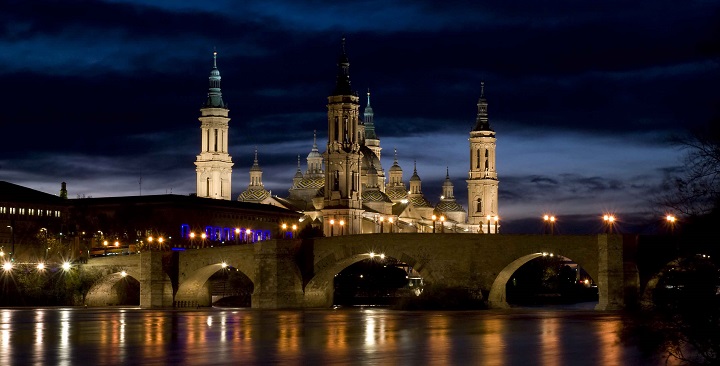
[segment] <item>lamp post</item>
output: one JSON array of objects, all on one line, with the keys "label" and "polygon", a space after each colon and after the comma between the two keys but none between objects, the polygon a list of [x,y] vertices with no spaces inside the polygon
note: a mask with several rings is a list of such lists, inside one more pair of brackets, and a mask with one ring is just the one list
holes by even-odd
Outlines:
[{"label": "lamp post", "polygon": [[670,233],[671,234],[675,233],[674,232],[674,227],[677,220],[677,218],[673,215],[668,214],[665,219],[669,227]]},{"label": "lamp post", "polygon": [[612,234],[612,230],[614,221],[615,221],[615,217],[612,215],[605,215],[604,214],[603,219],[607,226],[607,233]]},{"label": "lamp post", "polygon": [[446,219],[444,215],[442,216],[440,216],[441,226],[441,232],[444,233],[444,223]]},{"label": "lamp post", "polygon": [[341,228],[341,236],[345,235],[344,234],[344,228],[345,222],[344,220],[340,220],[339,224]]},{"label": "lamp post", "polygon": [[246,229],[245,232],[245,242],[246,244],[249,243],[250,236],[252,231],[250,229]]},{"label": "lamp post", "polygon": [[287,239],[287,225],[288,224],[284,223],[281,225],[283,234],[282,235],[283,239]]},{"label": "lamp post", "polygon": [[335,220],[333,219],[331,219],[329,223],[330,223],[331,235],[331,237],[334,236],[334,226]]},{"label": "lamp post", "polygon": [[11,234],[11,252],[9,253],[10,261],[13,262],[14,262],[15,249],[15,244],[14,229],[12,225],[7,225],[8,228],[10,228]]},{"label": "lamp post", "polygon": [[380,222],[380,233],[382,234],[384,231],[384,217],[380,216],[379,220]]},{"label": "lamp post", "polygon": [[390,231],[388,232],[393,233],[393,221],[394,221],[392,217],[390,217],[389,216],[388,221],[390,225]]},{"label": "lamp post", "polygon": [[294,239],[296,238],[296,234],[297,228],[298,228],[296,224],[293,224],[292,227],[292,238]]},{"label": "lamp post", "polygon": [[434,234],[436,230],[436,222],[437,216],[435,215],[433,215],[431,216],[433,224],[433,229],[432,233]]},{"label": "lamp post", "polygon": [[554,233],[554,224],[556,220],[555,216],[549,215],[544,215],[543,219],[547,226],[549,226],[550,235],[553,235]]},{"label": "lamp post", "polygon": [[496,214],[496,216],[494,216],[493,221],[494,219],[495,230],[495,234],[498,234],[498,224],[499,218]]},{"label": "lamp post", "polygon": [[490,223],[491,225],[491,216],[489,215],[486,216],[487,222],[487,233],[490,234],[491,232]]},{"label": "lamp post", "polygon": [[239,242],[240,230],[241,232],[240,228],[236,228],[234,232],[235,232],[235,240],[236,246]]}]

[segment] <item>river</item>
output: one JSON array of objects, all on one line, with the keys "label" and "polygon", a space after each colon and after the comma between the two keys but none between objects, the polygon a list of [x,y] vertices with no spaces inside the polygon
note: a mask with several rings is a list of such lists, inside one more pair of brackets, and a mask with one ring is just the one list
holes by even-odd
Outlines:
[{"label": "river", "polygon": [[636,347],[620,341],[624,318],[620,313],[539,309],[495,311],[439,312],[410,312],[368,307],[364,308],[309,310],[263,310],[220,308],[183,311],[124,308],[92,308],[0,309],[0,365],[165,365],[172,364],[195,365],[448,365],[663,365],[665,360],[644,358]]}]

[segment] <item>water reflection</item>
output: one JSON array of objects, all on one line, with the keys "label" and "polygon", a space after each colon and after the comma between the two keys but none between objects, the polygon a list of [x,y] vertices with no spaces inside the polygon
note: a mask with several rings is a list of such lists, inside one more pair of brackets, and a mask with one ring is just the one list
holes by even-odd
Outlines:
[{"label": "water reflection", "polygon": [[131,309],[76,309],[10,310],[0,310],[0,365],[32,364],[41,365],[185,364],[190,365],[219,364],[281,364],[285,366],[308,364],[428,364],[539,365],[554,366],[574,363],[588,365],[654,364],[641,358],[637,349],[621,344],[619,336],[623,321],[620,316],[589,312],[577,314],[558,311],[532,312],[400,312],[378,309],[288,311],[221,310],[163,311]]}]

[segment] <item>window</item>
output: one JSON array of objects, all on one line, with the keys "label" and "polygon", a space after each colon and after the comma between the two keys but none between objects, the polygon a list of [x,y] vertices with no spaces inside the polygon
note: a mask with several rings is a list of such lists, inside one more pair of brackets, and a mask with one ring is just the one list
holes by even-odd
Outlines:
[{"label": "window", "polygon": [[480,150],[476,150],[476,168],[480,169]]},{"label": "window", "polygon": [[335,141],[339,140],[339,120],[337,116],[334,119],[334,129]]},{"label": "window", "polygon": [[216,128],[214,131],[214,151],[217,152],[218,150],[218,131]]},{"label": "window", "polygon": [[15,209],[16,208],[12,207],[10,209],[10,214],[15,214]]},{"label": "window", "polygon": [[475,210],[479,213],[482,212],[482,200],[483,199],[479,198],[477,200],[477,210]]},{"label": "window", "polygon": [[489,168],[489,150],[485,150],[485,166],[486,172]]},{"label": "window", "polygon": [[6,212],[6,207],[0,207],[0,214],[5,214]]},{"label": "window", "polygon": [[26,214],[25,213],[25,208],[20,208],[19,210],[19,214],[22,215]]}]

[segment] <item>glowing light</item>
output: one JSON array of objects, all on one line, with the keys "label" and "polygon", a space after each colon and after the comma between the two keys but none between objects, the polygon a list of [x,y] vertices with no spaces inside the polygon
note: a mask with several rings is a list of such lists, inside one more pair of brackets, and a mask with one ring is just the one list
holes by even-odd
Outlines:
[{"label": "glowing light", "polygon": [[437,218],[437,216],[436,215],[432,215],[431,218],[434,222]]},{"label": "glowing light", "polygon": [[666,217],[666,221],[668,221],[670,223],[675,223],[676,219],[676,217],[672,215],[667,215]]},{"label": "glowing light", "polygon": [[227,266],[228,266],[226,262],[222,262],[221,265],[222,268],[227,268]]},{"label": "glowing light", "polygon": [[497,222],[499,220],[499,216],[495,216],[494,215],[493,220]]},{"label": "glowing light", "polygon": [[490,220],[491,218],[490,214],[489,216],[488,214],[486,217],[487,220]]},{"label": "glowing light", "polygon": [[190,236],[191,239],[195,238],[195,233],[193,232],[191,232],[189,236]]},{"label": "glowing light", "polygon": [[4,251],[0,250],[0,258],[4,257],[5,255]]},{"label": "glowing light", "polygon": [[293,230],[297,230],[297,225],[295,224],[292,225],[292,230],[295,231]]},{"label": "glowing light", "polygon": [[43,263],[38,263],[37,265],[37,269],[40,270],[44,270],[45,268],[45,264]]},{"label": "glowing light", "polygon": [[12,270],[13,266],[11,262],[5,262],[2,267],[4,271],[8,271]]},{"label": "glowing light", "polygon": [[149,236],[147,240],[149,241],[147,242],[151,242],[155,239],[151,236]]},{"label": "glowing light", "polygon": [[103,245],[106,246],[108,245],[108,241],[106,239],[104,242],[103,240]]},{"label": "glowing light", "polygon": [[369,255],[372,259],[373,258],[375,257],[375,253],[374,252],[370,252]]},{"label": "glowing light", "polygon": [[251,232],[251,230],[250,229],[246,229],[246,234],[250,234]]},{"label": "glowing light", "polygon": [[201,236],[202,239],[206,239],[207,238],[207,234],[206,233],[202,233]]},{"label": "glowing light", "polygon": [[236,228],[235,231],[236,234],[239,234],[240,233],[240,229],[238,228]]},{"label": "glowing light", "polygon": [[342,220],[338,223],[342,226],[345,224],[344,220]]},{"label": "glowing light", "polygon": [[165,242],[164,241],[164,239],[165,238],[162,237],[158,238],[158,242],[161,243]]},{"label": "glowing light", "polygon": [[332,219],[330,221],[330,225],[334,225],[335,221],[336,220]]},{"label": "glowing light", "polygon": [[380,254],[380,258],[383,259],[385,259],[385,254]]},{"label": "glowing light", "polygon": [[127,272],[125,271],[121,271],[121,273],[120,273],[122,277],[126,277],[127,276]]},{"label": "glowing light", "polygon": [[285,230],[287,229],[287,224],[283,223],[282,225],[282,229]]},{"label": "glowing light", "polygon": [[115,241],[114,244],[117,248],[119,246],[119,242],[117,241]]},{"label": "glowing light", "polygon": [[62,265],[62,269],[66,271],[70,270],[71,268],[71,264],[68,262],[64,262]]}]

